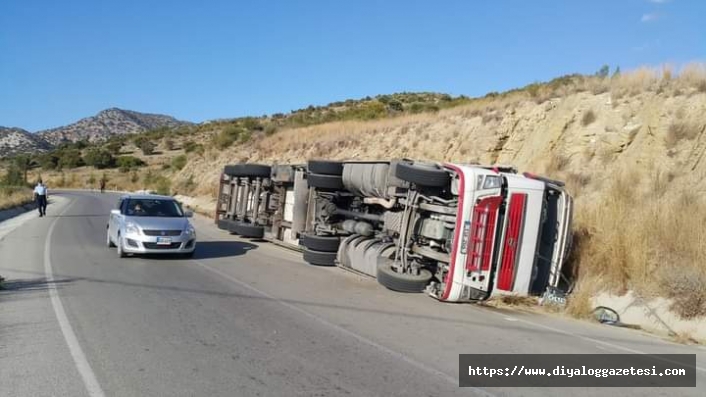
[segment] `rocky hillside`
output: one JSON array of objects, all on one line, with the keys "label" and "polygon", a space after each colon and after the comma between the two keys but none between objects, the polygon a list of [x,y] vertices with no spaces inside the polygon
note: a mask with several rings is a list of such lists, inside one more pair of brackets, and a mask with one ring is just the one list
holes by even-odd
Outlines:
[{"label": "rocky hillside", "polygon": [[171,128],[189,124],[170,116],[155,114],[149,114],[115,108],[111,108],[102,111],[94,116],[82,119],[75,123],[65,126],[38,132],[37,134],[53,145],[57,145],[63,142],[75,142],[81,140],[87,140],[91,142],[102,141],[113,135],[130,134],[142,132],[152,129],[166,127]]},{"label": "rocky hillside", "polygon": [[41,152],[51,149],[52,145],[50,144],[41,137],[19,128],[10,128],[0,126],[0,157],[10,156],[18,153]]}]

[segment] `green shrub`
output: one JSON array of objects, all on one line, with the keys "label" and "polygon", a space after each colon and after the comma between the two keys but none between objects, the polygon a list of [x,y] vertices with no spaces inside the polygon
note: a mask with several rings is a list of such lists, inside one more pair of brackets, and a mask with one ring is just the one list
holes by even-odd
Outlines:
[{"label": "green shrub", "polygon": [[167,178],[161,175],[154,178],[152,186],[156,190],[157,194],[164,195],[171,195],[171,181]]},{"label": "green shrub", "polygon": [[270,123],[265,127],[264,132],[266,136],[270,136],[276,133],[277,131],[277,127],[274,123]]},{"label": "green shrub", "polygon": [[119,141],[111,141],[105,145],[105,150],[109,151],[114,156],[119,154],[123,146],[123,143]]},{"label": "green shrub", "polygon": [[81,152],[77,149],[67,149],[63,150],[59,156],[58,167],[61,169],[69,169],[76,168],[80,166],[84,165],[83,160],[81,156]]},{"label": "green shrub", "polygon": [[86,165],[92,166],[98,169],[110,168],[115,166],[115,159],[109,151],[105,149],[98,149],[94,148],[87,151],[83,158]]},{"label": "green shrub", "polygon": [[145,165],[144,161],[136,157],[132,156],[121,156],[116,159],[116,163],[118,167],[120,172],[126,173],[136,168],[141,167]]},{"label": "green shrub", "polygon": [[165,149],[170,151],[174,150],[175,147],[173,139],[165,138],[163,142]]},{"label": "green shrub", "polygon": [[55,153],[51,152],[44,154],[40,155],[37,160],[41,168],[45,170],[52,170],[58,168],[59,158]]},{"label": "green shrub", "polygon": [[174,157],[171,162],[172,169],[173,168],[177,170],[182,170],[185,166],[187,163],[188,159],[186,155],[181,155]]}]

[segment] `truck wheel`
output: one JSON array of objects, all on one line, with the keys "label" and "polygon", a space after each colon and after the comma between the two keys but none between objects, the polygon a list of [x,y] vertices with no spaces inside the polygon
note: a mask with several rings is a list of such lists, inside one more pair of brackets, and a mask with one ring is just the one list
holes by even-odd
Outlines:
[{"label": "truck wheel", "polygon": [[237,222],[234,228],[236,233],[244,237],[253,238],[264,238],[264,227],[256,225],[248,224],[240,222]]},{"label": "truck wheel", "polygon": [[217,224],[218,228],[222,230],[228,230],[229,228],[230,221],[226,219],[218,219]]},{"label": "truck wheel", "polygon": [[257,164],[238,164],[234,165],[228,165],[224,167],[224,173],[230,176],[235,177],[254,177],[269,178],[271,174],[271,167],[267,165]]},{"label": "truck wheel", "polygon": [[393,291],[409,293],[418,293],[423,292],[432,277],[431,271],[425,269],[421,269],[418,275],[395,272],[392,267],[393,260],[386,258],[382,258],[378,261],[377,270],[377,281],[385,287]]},{"label": "truck wheel", "polygon": [[396,167],[395,174],[398,178],[421,186],[440,187],[447,185],[450,180],[449,174],[445,171],[434,165],[430,165],[414,164],[410,162],[399,162]]},{"label": "truck wheel", "polygon": [[303,250],[303,259],[310,264],[320,266],[335,266],[335,261],[337,256],[337,252],[324,252],[312,250],[307,248]]},{"label": "truck wheel", "polygon": [[337,236],[320,236],[309,234],[303,234],[301,238],[300,244],[308,249],[316,251],[327,252],[337,252],[341,242],[340,238]]},{"label": "truck wheel", "polygon": [[309,174],[307,178],[308,186],[321,189],[335,190],[339,190],[344,188],[341,176],[337,175],[310,174]]},{"label": "truck wheel", "polygon": [[342,175],[343,171],[343,163],[341,162],[318,160],[309,160],[307,166],[308,171],[315,174],[334,175]]}]

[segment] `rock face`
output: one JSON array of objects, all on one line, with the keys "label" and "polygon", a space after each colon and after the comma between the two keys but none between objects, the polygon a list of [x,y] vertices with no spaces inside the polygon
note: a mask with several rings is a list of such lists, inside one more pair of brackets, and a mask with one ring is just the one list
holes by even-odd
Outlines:
[{"label": "rock face", "polygon": [[0,157],[10,156],[21,153],[27,153],[42,152],[51,149],[52,145],[39,136],[19,128],[10,128],[0,126]]},{"label": "rock face", "polygon": [[75,123],[65,126],[38,132],[37,134],[53,145],[57,145],[63,142],[74,142],[82,140],[87,140],[91,142],[103,141],[113,135],[130,134],[142,132],[152,129],[164,127],[176,127],[191,124],[165,115],[149,114],[115,108],[111,108],[102,111],[94,116],[82,119]]}]

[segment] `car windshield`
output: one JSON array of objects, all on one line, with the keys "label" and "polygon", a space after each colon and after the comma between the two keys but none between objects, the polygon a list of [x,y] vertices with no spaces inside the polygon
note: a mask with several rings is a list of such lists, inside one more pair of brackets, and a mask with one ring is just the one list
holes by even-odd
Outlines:
[{"label": "car windshield", "polygon": [[184,214],[179,204],[175,200],[163,199],[130,199],[127,204],[126,211],[126,215],[131,216],[154,217],[183,217]]}]

